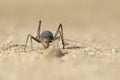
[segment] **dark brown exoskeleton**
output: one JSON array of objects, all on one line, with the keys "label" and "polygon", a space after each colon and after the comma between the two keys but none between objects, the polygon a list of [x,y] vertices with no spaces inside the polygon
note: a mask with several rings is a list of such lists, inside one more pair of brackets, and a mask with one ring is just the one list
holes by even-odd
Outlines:
[{"label": "dark brown exoskeleton", "polygon": [[[38,43],[42,43],[42,44],[44,48],[48,48],[49,47],[49,43],[51,43],[56,40],[60,37],[61,37],[63,48],[64,50],[65,46],[64,43],[63,30],[62,24],[59,24],[59,26],[54,36],[53,37],[53,33],[52,32],[47,30],[42,32],[40,35],[41,25],[41,21],[40,19],[39,24],[36,37],[35,37],[30,34],[29,33],[26,40],[25,51],[27,46],[28,41],[29,37],[31,41],[31,47],[33,50],[32,44],[32,40],[34,40],[38,42]],[[60,36],[57,35],[60,34]]]}]

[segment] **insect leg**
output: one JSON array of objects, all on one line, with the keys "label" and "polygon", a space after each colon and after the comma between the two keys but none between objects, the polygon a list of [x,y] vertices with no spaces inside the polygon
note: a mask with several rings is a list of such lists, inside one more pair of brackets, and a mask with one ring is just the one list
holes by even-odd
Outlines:
[{"label": "insect leg", "polygon": [[26,41],[25,48],[25,52],[26,50],[27,44],[28,42],[30,36],[31,38],[31,34],[28,34]]},{"label": "insect leg", "polygon": [[63,50],[65,47],[64,46],[64,42],[63,29],[62,24],[60,24],[55,34],[54,39],[56,40],[58,34],[59,32],[62,40]]},{"label": "insect leg", "polygon": [[31,43],[31,49],[33,49],[32,43],[32,39],[40,43],[41,43],[41,42],[30,34],[28,34],[26,41],[25,50],[26,52],[26,49],[29,37],[30,37]]},{"label": "insect leg", "polygon": [[61,25],[62,24],[60,24],[55,34],[54,38],[56,38],[59,32]]},{"label": "insect leg", "polygon": [[40,19],[39,24],[36,37],[38,39],[40,39],[40,35],[41,25],[41,21]]}]

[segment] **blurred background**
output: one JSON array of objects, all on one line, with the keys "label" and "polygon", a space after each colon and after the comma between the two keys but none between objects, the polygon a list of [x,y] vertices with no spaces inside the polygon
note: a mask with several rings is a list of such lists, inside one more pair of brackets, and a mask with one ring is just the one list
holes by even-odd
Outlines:
[{"label": "blurred background", "polygon": [[[3,46],[0,46],[0,80],[7,80],[5,79],[12,80],[81,80],[120,80],[120,23],[120,0],[0,0],[0,44],[3,44]],[[69,41],[71,48],[65,49],[65,52],[69,53],[61,58],[53,60],[45,59],[41,57],[43,57],[46,50],[42,49],[38,51],[32,50],[25,52],[23,52],[23,46],[20,46],[25,43],[26,38],[28,34],[33,34],[31,35],[36,36],[38,25],[38,20],[42,20],[42,30],[49,30],[55,33],[60,23],[64,24],[63,25],[64,31],[64,38],[67,39],[79,41],[81,42],[80,44]],[[12,43],[6,43],[11,41],[16,43],[13,46]],[[73,47],[79,45],[79,49]],[[50,51],[49,54],[53,52]],[[43,55],[39,55],[42,53]]]},{"label": "blurred background", "polygon": [[[42,30],[48,29],[55,33],[56,30],[60,22],[61,24],[62,22],[64,29],[64,34],[65,38],[78,40],[99,41],[103,41],[118,40],[119,42],[120,28],[120,4],[119,6],[120,1],[118,0],[72,0],[0,0],[0,39],[1,41],[8,40],[12,40],[18,42],[24,42],[26,38],[27,34],[29,34],[29,33],[35,36],[38,25],[38,21],[41,20],[42,20]],[[72,35],[72,39],[71,37]]]}]

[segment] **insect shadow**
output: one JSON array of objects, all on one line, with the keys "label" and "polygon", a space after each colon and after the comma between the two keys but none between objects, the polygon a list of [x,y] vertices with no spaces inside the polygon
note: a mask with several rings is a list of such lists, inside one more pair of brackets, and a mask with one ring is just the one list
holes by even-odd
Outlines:
[{"label": "insect shadow", "polygon": [[66,47],[66,49],[80,49],[85,47],[75,46],[69,46],[71,47]]}]

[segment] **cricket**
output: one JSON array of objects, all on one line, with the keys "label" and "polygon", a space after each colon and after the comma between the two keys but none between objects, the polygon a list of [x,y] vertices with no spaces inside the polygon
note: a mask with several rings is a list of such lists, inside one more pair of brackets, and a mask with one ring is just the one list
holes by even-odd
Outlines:
[{"label": "cricket", "polygon": [[[29,33],[26,40],[25,51],[26,51],[27,44],[29,39],[30,39],[31,43],[31,49],[33,49],[32,42],[32,40],[34,40],[39,43],[42,43],[43,46],[46,50],[49,46],[49,43],[51,43],[56,40],[60,37],[62,41],[63,50],[64,48],[65,50],[64,38],[63,33],[63,29],[62,24],[59,24],[59,27],[58,27],[56,32],[54,36],[53,33],[51,31],[47,30],[46,30],[41,33],[41,21],[40,19],[39,24],[36,37],[35,37],[30,34]],[[60,36],[58,36],[59,33]]]}]

